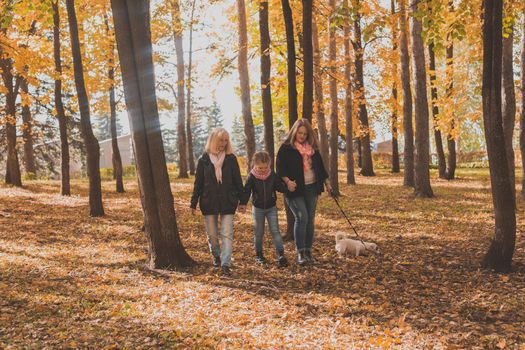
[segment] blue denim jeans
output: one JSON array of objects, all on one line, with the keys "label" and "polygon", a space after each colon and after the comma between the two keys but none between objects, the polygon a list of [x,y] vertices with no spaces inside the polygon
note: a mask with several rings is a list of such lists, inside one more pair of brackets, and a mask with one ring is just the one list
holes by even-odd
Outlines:
[{"label": "blue denim jeans", "polygon": [[303,196],[290,198],[285,198],[295,218],[294,231],[294,238],[298,252],[302,252],[311,250],[314,238],[314,234],[315,214],[318,196],[317,188],[315,184],[305,186],[305,187]]},{"label": "blue denim jeans", "polygon": [[283,244],[281,236],[279,229],[278,220],[278,214],[276,206],[266,209],[256,208],[258,207],[253,206],[252,211],[255,229],[254,242],[256,254],[262,254],[263,250],[263,238],[265,226],[265,218],[268,223],[269,228],[276,251],[278,256],[282,255],[284,251]]},{"label": "blue denim jeans", "polygon": [[219,215],[205,215],[205,224],[208,240],[208,242],[211,254],[215,257],[220,257],[222,266],[230,266],[233,247],[233,222],[234,214],[229,215],[220,215],[220,235],[222,248],[219,244]]}]

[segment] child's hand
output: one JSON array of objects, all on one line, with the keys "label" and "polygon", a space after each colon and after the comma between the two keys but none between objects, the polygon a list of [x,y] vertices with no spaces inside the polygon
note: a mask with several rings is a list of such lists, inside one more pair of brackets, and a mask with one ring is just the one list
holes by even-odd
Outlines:
[{"label": "child's hand", "polygon": [[297,186],[295,181],[293,180],[289,180],[286,185],[287,185],[287,187],[290,192],[294,192],[295,191]]},{"label": "child's hand", "polygon": [[239,205],[238,210],[239,208],[239,212],[244,213],[246,212],[246,205]]}]

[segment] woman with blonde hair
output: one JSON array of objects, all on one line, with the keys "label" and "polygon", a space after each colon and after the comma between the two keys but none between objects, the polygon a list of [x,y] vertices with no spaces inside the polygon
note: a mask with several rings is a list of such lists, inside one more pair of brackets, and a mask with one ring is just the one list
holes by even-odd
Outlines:
[{"label": "woman with blonde hair", "polygon": [[287,187],[285,199],[295,217],[294,232],[294,238],[298,255],[297,260],[300,265],[315,263],[311,252],[314,238],[314,220],[318,196],[324,191],[324,185],[330,193],[331,189],[326,170],[318,148],[317,138],[308,119],[298,119],[290,130],[285,140],[279,149],[276,162],[277,174],[283,180]]},{"label": "woman with blonde hair", "polygon": [[[231,258],[233,247],[233,218],[243,193],[243,184],[237,159],[233,152],[228,132],[223,128],[216,128],[209,135],[205,148],[205,152],[198,161],[191,204],[192,214],[195,214],[197,202],[205,219],[205,223],[210,251],[213,257],[213,265],[217,267],[221,266],[224,275],[230,275]],[[245,206],[238,206],[241,211],[245,210]],[[219,243],[219,234],[221,238],[221,247]],[[219,232],[219,217],[220,219],[220,235]]]}]

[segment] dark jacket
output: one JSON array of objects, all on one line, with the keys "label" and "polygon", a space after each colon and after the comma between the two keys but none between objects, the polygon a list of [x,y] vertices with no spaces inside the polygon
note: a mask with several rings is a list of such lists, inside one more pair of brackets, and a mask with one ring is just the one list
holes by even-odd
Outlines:
[{"label": "dark jacket", "polygon": [[214,166],[208,154],[204,153],[198,161],[195,178],[193,194],[191,200],[191,208],[195,209],[198,201],[202,215],[234,214],[236,210],[241,196],[243,196],[243,185],[237,158],[232,154],[225,156],[222,168],[222,184],[217,183]]},{"label": "dark jacket", "polygon": [[283,181],[272,171],[268,178],[264,180],[257,179],[251,172],[248,176],[244,188],[244,197],[241,201],[241,204],[245,205],[250,197],[251,194],[253,206],[262,209],[268,209],[274,207],[276,204],[276,191],[284,193],[287,189]]},{"label": "dark jacket", "polygon": [[[289,144],[282,144],[278,151],[276,162],[277,174],[280,178],[287,177],[291,180],[295,181],[297,185],[296,190],[292,192],[287,191],[285,195],[290,198],[303,196],[305,184],[303,162],[301,154]],[[318,150],[317,149],[312,157],[312,167],[315,173],[316,179],[316,185],[319,195],[324,191],[324,182],[328,177],[322,158]]]}]

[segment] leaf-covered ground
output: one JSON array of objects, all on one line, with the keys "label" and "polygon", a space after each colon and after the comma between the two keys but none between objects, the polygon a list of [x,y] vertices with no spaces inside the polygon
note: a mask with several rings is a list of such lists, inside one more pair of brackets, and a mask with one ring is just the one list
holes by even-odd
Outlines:
[{"label": "leaf-covered ground", "polygon": [[[459,170],[459,180],[449,182],[432,178],[436,198],[430,200],[414,199],[411,190],[401,187],[402,177],[381,172],[376,178],[358,178],[359,185],[354,187],[343,185],[341,202],[362,235],[380,246],[381,254],[366,257],[338,258],[334,250],[333,231],[350,229],[329,197],[325,195],[320,199],[317,219],[315,252],[319,262],[313,267],[300,268],[294,261],[293,243],[286,243],[287,254],[292,263],[285,269],[277,268],[271,242],[266,238],[265,249],[271,263],[265,267],[254,264],[250,213],[237,215],[235,223],[234,272],[232,278],[224,278],[212,267],[201,215],[192,218],[188,206],[192,181],[173,181],[180,234],[187,249],[200,265],[187,271],[151,271],[146,268],[147,241],[142,230],[142,214],[135,180],[126,181],[127,194],[116,194],[112,183],[104,182],[106,217],[88,218],[87,181],[74,182],[72,190],[77,195],[67,198],[58,195],[59,182],[27,182],[23,190],[0,185],[0,348],[125,348],[132,349],[165,348],[321,348],[325,349],[398,348],[402,349],[445,348],[525,348],[525,245],[522,234],[518,232],[513,274],[501,275],[479,269],[479,263],[493,233],[493,216],[487,171]],[[518,227],[524,227],[523,203],[518,203]],[[281,230],[285,227],[284,212],[280,210]]]}]

